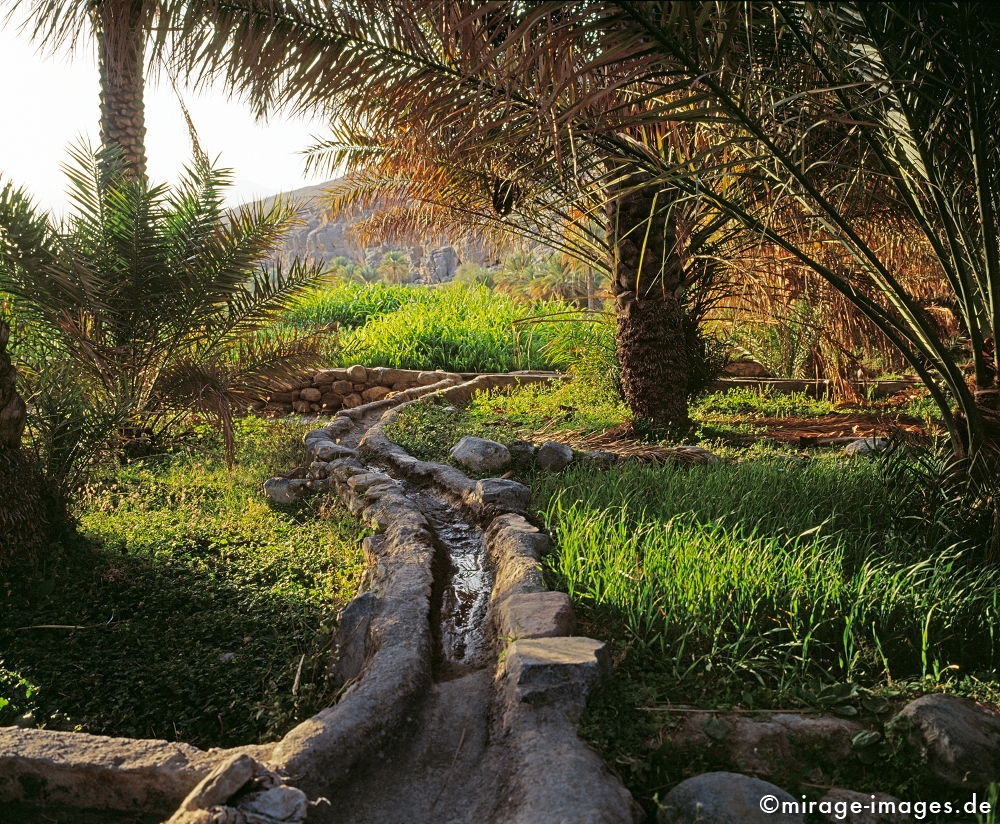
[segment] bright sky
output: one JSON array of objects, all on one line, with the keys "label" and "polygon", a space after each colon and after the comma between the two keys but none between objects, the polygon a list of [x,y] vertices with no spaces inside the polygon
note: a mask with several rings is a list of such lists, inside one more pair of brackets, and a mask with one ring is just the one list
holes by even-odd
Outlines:
[{"label": "bright sky", "polygon": [[[60,168],[67,158],[66,147],[84,135],[96,144],[99,118],[99,85],[94,49],[79,49],[73,56],[43,52],[11,23],[5,26],[0,15],[0,116],[0,178],[27,188],[39,205],[61,213],[65,208],[65,179]],[[257,123],[246,106],[227,97],[223,88],[215,87],[196,92],[181,90],[199,135],[201,144],[210,157],[220,156],[220,165],[234,170],[234,186],[229,198],[234,203],[318,183],[330,176],[305,178],[303,150],[312,143],[312,136],[325,134],[323,122],[273,117],[268,123]],[[147,136],[148,171],[152,182],[174,181],[191,154],[190,140],[180,107],[168,81],[147,85],[145,97]]]}]

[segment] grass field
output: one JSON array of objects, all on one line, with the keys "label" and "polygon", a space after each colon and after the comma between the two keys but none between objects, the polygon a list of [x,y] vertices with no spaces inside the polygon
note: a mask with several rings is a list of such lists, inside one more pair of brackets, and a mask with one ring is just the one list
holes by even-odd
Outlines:
[{"label": "grass field", "polygon": [[443,369],[451,371],[500,371],[563,368],[587,351],[610,346],[610,329],[606,324],[562,321],[550,316],[576,317],[567,305],[556,301],[526,303],[482,285],[455,283],[433,286],[343,283],[311,294],[287,313],[285,324],[298,329],[310,329],[336,323],[341,329],[330,349],[331,365],[363,364],[413,369]]},{"label": "grass field", "polygon": [[106,734],[183,740],[201,746],[224,746],[273,739],[332,700],[327,676],[329,645],[337,609],[355,593],[361,569],[359,525],[346,512],[319,500],[294,512],[270,509],[259,492],[262,479],[300,459],[302,426],[250,418],[240,423],[238,464],[231,474],[225,466],[217,438],[205,429],[167,455],[153,456],[108,469],[87,488],[78,509],[80,537],[53,551],[40,568],[10,575],[0,598],[0,722]]}]

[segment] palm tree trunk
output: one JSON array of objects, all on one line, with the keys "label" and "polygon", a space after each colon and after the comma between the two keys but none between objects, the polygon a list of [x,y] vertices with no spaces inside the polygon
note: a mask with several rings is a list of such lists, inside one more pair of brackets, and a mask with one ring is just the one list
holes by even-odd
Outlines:
[{"label": "palm tree trunk", "polygon": [[16,372],[11,362],[6,349],[9,338],[9,326],[0,319],[0,450],[6,454],[19,452],[26,419],[26,408],[16,389]]},{"label": "palm tree trunk", "polygon": [[98,49],[100,78],[101,140],[103,145],[120,147],[124,161],[137,176],[144,177],[146,173],[144,101],[144,32],[142,24],[143,0],[104,0],[96,10],[98,32]]},{"label": "palm tree trunk", "polygon": [[622,390],[636,423],[656,431],[690,428],[687,399],[690,364],[685,339],[684,310],[679,298],[683,280],[683,271],[670,214],[670,195],[661,188],[642,185],[635,176],[619,185],[607,204],[609,232],[613,253],[612,271],[617,320],[616,345],[621,371]]},{"label": "palm tree trunk", "polygon": [[31,484],[34,480],[21,452],[21,442],[26,420],[26,408],[16,389],[16,372],[7,353],[9,329],[6,323],[0,319],[0,570],[22,555],[25,549],[32,543],[33,531],[38,528],[37,489]]}]

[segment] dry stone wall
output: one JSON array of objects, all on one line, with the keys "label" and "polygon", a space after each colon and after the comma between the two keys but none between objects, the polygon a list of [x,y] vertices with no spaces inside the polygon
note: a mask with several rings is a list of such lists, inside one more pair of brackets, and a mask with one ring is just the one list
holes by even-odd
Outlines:
[{"label": "dry stone wall", "polygon": [[344,368],[323,369],[294,381],[269,396],[263,406],[264,411],[279,413],[288,412],[311,414],[356,408],[362,405],[392,397],[397,393],[421,386],[428,386],[450,378],[459,382],[477,374],[397,369],[384,367],[369,367],[357,364]]}]

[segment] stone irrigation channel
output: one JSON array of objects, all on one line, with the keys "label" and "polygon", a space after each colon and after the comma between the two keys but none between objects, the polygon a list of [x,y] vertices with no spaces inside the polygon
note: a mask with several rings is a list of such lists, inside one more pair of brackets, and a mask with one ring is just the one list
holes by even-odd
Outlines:
[{"label": "stone irrigation channel", "polygon": [[364,541],[368,566],[361,593],[340,614],[335,677],[344,685],[337,703],[300,724],[274,744],[204,752],[183,744],[9,728],[0,730],[0,804],[30,822],[41,812],[58,822],[172,822],[188,824],[270,824],[305,820],[327,824],[620,824],[636,820],[636,807],[629,793],[577,735],[577,722],[589,691],[608,663],[602,642],[573,635],[574,617],[567,595],[545,590],[539,560],[549,539],[524,517],[531,490],[501,477],[475,481],[454,467],[417,460],[385,437],[384,429],[402,407],[433,394],[460,405],[478,391],[554,379],[553,374],[522,372],[465,379],[457,374],[340,412],[329,425],[306,435],[307,469],[265,482],[265,494],[280,503],[331,488],[377,533]]}]

